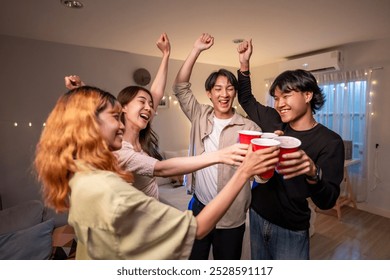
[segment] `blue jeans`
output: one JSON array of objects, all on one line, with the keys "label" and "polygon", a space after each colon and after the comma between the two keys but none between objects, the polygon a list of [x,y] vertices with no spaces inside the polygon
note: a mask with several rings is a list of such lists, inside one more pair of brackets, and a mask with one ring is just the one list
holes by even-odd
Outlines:
[{"label": "blue jeans", "polygon": [[251,260],[309,260],[309,230],[294,231],[283,228],[273,224],[263,218],[252,209],[250,209],[250,228],[251,250]]}]

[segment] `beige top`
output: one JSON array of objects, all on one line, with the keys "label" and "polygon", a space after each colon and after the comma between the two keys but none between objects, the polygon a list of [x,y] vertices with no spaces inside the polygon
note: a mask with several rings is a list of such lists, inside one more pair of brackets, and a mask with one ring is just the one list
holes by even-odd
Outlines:
[{"label": "beige top", "polygon": [[164,204],[138,190],[123,180],[115,173],[99,170],[77,172],[69,182],[71,190],[69,215],[68,222],[74,228],[78,241],[76,259],[104,259],[108,260],[125,259],[149,260],[166,259],[188,259],[195,238],[197,223],[191,211],[182,212],[174,208]]},{"label": "beige top", "polygon": [[[204,140],[212,131],[214,116],[214,108],[209,105],[199,103],[192,92],[190,83],[184,82],[173,86],[173,90],[180,104],[181,108],[187,117],[191,121],[190,144],[190,156],[203,154],[205,151]],[[217,228],[234,228],[243,224],[246,219],[246,213],[250,205],[251,195],[250,183],[248,181],[226,213],[216,225]],[[219,148],[225,148],[238,142],[238,130],[254,130],[261,131],[260,127],[250,120],[235,112],[229,124],[221,131],[219,142]],[[236,171],[236,167],[225,164],[218,164],[217,192],[220,192]],[[195,184],[194,180],[196,180],[195,173],[188,175],[186,182],[187,190],[190,194],[194,192]]]},{"label": "beige top", "polygon": [[119,150],[114,152],[118,159],[119,163],[124,170],[132,172],[134,176],[133,186],[145,193],[147,195],[153,197],[157,199],[159,198],[158,186],[156,181],[156,177],[154,177],[154,169],[155,165],[158,160],[148,155],[143,151],[139,152],[135,151],[133,146],[127,141],[122,141],[122,148]]}]

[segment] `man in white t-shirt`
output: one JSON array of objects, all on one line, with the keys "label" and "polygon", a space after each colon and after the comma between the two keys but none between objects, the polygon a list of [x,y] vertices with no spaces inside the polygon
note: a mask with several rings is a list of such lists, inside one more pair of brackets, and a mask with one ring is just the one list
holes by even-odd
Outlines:
[{"label": "man in white t-shirt", "polygon": [[[179,71],[174,83],[173,89],[183,111],[191,122],[190,149],[190,155],[199,155],[206,152],[211,152],[238,143],[238,130],[261,130],[255,123],[234,111],[233,104],[239,84],[234,74],[224,68],[210,74],[205,83],[205,90],[213,105],[200,104],[192,93],[191,86],[189,82],[193,67],[201,52],[210,48],[214,42],[214,38],[205,32],[196,40],[192,50]],[[214,230],[203,239],[195,240],[190,259],[207,259],[212,245],[214,259],[241,259],[242,243],[245,230],[246,215],[250,202],[250,181],[242,190],[227,212],[219,222]],[[218,164],[200,170],[187,176],[186,186],[189,193],[194,195],[190,203],[194,215],[198,214],[217,194],[225,185],[235,172],[236,167],[223,164]]]}]

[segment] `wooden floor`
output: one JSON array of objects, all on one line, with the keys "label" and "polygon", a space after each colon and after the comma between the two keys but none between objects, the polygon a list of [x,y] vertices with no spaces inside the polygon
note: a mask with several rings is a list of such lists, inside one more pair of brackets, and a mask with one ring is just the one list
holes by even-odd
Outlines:
[{"label": "wooden floor", "polygon": [[310,249],[311,259],[316,260],[390,260],[390,219],[346,206],[342,208],[342,216],[340,222],[335,216],[319,213],[317,213],[315,223],[315,233],[311,238],[311,244]]},{"label": "wooden floor", "polygon": [[[315,234],[310,238],[311,246],[311,259],[318,260],[390,260],[390,219],[346,206],[342,207],[342,216],[340,221],[334,216],[316,213],[315,226]],[[159,187],[161,201],[171,205],[181,210],[187,209],[187,205],[190,198],[186,193],[184,187],[178,189],[168,185]],[[242,259],[249,260],[250,256],[249,219],[246,224],[247,226],[244,237]]]}]

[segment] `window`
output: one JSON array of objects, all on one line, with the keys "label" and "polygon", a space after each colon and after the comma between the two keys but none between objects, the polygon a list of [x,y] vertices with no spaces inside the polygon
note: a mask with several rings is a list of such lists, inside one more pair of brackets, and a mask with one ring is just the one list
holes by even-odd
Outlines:
[{"label": "window", "polygon": [[317,121],[340,135],[343,139],[352,141],[352,158],[362,160],[364,152],[366,133],[366,104],[367,80],[357,80],[359,81],[339,82],[323,84],[319,84],[322,89],[325,96],[326,101],[322,109],[318,110],[314,116]]}]

